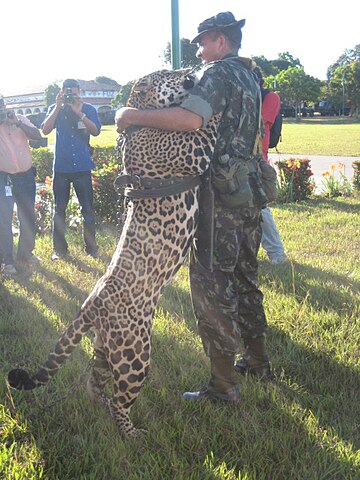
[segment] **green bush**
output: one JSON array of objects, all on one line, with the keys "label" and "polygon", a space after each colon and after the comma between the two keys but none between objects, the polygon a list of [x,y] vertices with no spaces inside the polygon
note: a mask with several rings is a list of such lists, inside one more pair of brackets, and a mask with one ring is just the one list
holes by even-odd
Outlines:
[{"label": "green bush", "polygon": [[45,147],[35,149],[31,148],[31,152],[33,161],[33,164],[36,168],[36,183],[44,183],[47,176],[52,176],[53,170],[53,152],[49,148]]},{"label": "green bush", "polygon": [[352,165],[354,170],[353,179],[353,186],[354,190],[359,191],[360,191],[360,161],[357,160],[352,163]]},{"label": "green bush", "polygon": [[[103,146],[94,146],[93,159],[96,166],[93,172],[94,204],[94,209],[98,220],[116,223],[118,222],[119,203],[119,196],[114,186],[114,182],[123,166],[115,146]],[[46,183],[48,187],[51,186],[53,154],[48,148],[32,149],[33,163],[37,170],[36,179],[37,183]],[[40,212],[38,221],[41,225],[40,230],[45,232],[49,227],[49,223],[48,212],[51,208],[48,196],[44,194],[39,200],[38,205]]]},{"label": "green bush", "polygon": [[114,186],[114,182],[122,168],[122,163],[114,146],[99,147],[97,146],[94,151],[93,157],[96,167],[93,173],[94,205],[95,213],[98,219],[117,224],[120,211],[119,195]]}]

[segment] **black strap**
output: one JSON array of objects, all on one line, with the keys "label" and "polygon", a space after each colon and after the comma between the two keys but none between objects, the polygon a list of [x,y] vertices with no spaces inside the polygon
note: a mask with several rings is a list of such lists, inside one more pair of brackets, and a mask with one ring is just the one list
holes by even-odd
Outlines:
[{"label": "black strap", "polygon": [[147,177],[132,175],[119,175],[114,183],[115,187],[119,189],[125,188],[124,195],[130,198],[155,198],[178,194],[191,189],[201,184],[201,176],[172,177],[165,179],[154,179]]}]

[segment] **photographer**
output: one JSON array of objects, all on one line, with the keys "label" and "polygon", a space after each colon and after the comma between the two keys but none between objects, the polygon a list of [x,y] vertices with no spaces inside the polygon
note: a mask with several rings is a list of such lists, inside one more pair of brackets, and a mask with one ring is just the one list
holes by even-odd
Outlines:
[{"label": "photographer", "polygon": [[1,96],[0,101],[0,229],[1,261],[5,264],[4,273],[12,275],[17,273],[13,258],[13,241],[12,228],[13,206],[16,201],[20,233],[16,258],[17,262],[30,265],[36,263],[40,260],[32,254],[35,245],[36,225],[35,208],[34,210],[36,189],[35,176],[35,170],[32,166],[32,158],[29,146],[29,139],[38,140],[42,138],[38,129],[23,115],[16,115],[14,111],[7,109],[4,101]]},{"label": "photographer", "polygon": [[42,126],[43,134],[48,135],[55,127],[56,131],[53,186],[54,200],[53,237],[54,252],[51,259],[56,260],[68,254],[68,245],[65,238],[66,228],[66,210],[70,197],[70,188],[72,183],[78,199],[84,221],[84,235],[85,251],[95,259],[99,255],[95,237],[95,216],[93,206],[93,193],[91,171],[95,166],[91,157],[89,141],[90,135],[96,136],[100,134],[101,126],[96,109],[92,105],[83,102],[80,96],[80,85],[76,79],[66,79],[56,99],[56,103],[50,106]]}]

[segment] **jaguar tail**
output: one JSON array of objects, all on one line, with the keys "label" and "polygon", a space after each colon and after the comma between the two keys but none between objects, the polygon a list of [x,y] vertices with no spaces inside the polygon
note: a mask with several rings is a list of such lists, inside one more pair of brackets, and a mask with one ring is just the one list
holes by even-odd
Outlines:
[{"label": "jaguar tail", "polygon": [[8,375],[8,380],[10,387],[20,390],[30,390],[48,383],[50,379],[54,376],[61,366],[71,355],[73,351],[78,345],[83,337],[90,329],[92,325],[81,310],[75,319],[62,335],[56,344],[53,350],[49,355],[45,363],[41,365],[37,372],[32,376],[25,370],[17,368],[10,371]]}]

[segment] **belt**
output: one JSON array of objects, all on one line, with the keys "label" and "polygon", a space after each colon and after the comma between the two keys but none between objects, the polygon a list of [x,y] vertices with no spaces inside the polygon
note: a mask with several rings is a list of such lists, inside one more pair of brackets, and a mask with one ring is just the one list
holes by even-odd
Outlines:
[{"label": "belt", "polygon": [[152,178],[135,175],[119,175],[113,184],[117,189],[121,189],[125,188],[124,195],[131,198],[156,198],[166,196],[173,195],[187,191],[201,184],[201,176],[172,177],[165,179],[152,179]]},{"label": "belt", "polygon": [[[31,167],[31,168],[24,172],[10,173],[8,173],[8,175],[15,176],[19,176],[27,174],[31,171],[33,167]],[[4,172],[0,172],[1,173],[6,173]]]}]

